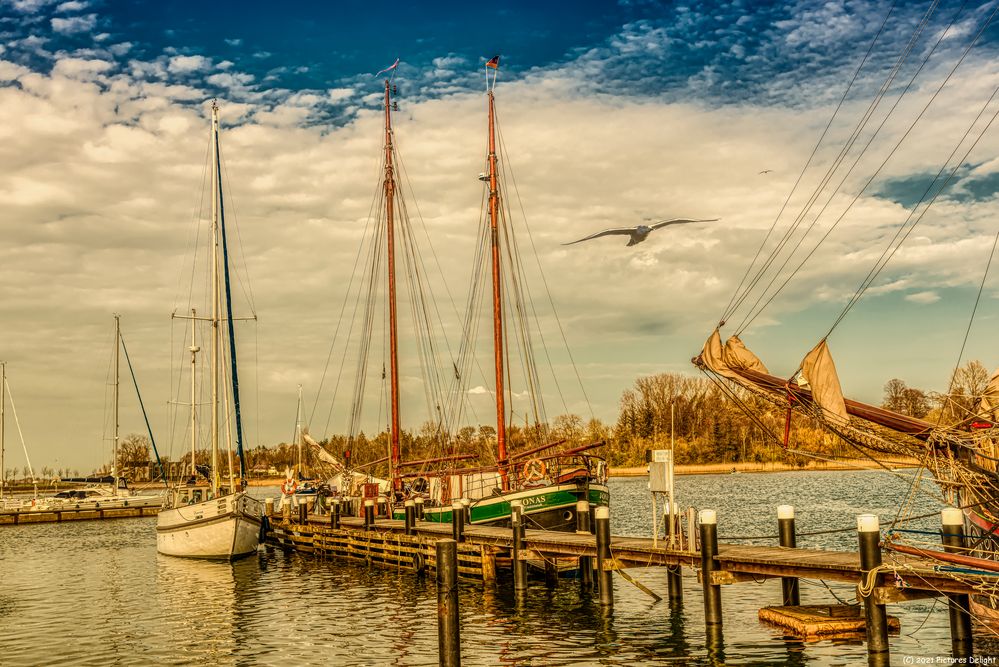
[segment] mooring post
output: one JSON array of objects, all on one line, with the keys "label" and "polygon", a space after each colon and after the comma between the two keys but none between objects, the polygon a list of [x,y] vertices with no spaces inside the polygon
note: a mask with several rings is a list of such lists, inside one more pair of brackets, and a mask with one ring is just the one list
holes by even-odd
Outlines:
[{"label": "mooring post", "polygon": [[[966,594],[957,594],[947,593],[953,654],[955,658],[970,658],[972,646],[972,622],[970,612],[970,596]],[[963,553],[965,544],[964,523],[963,511],[957,508],[949,507],[942,510],[941,514],[942,524],[942,541],[945,551],[951,553]]]},{"label": "mooring post", "polygon": [[521,522],[520,507],[511,502],[512,550],[513,571],[514,579],[514,590],[517,597],[522,596],[527,589],[527,563],[520,558],[523,547],[523,534],[521,528]]},{"label": "mooring post", "polygon": [[[794,507],[790,505],[781,505],[777,508],[779,543],[781,547],[796,548],[796,536]],[[794,577],[781,577],[782,606],[800,606],[799,581]]]},{"label": "mooring post", "polygon": [[463,509],[464,517],[464,525],[471,525],[470,499],[466,498],[461,498],[459,502],[461,503]]},{"label": "mooring post", "polygon": [[270,517],[274,517],[274,498],[265,498],[265,512],[266,516]]},{"label": "mooring post", "polygon": [[[590,527],[590,515],[589,502],[586,500],[581,500],[576,503],[577,534],[592,534]],[[578,560],[578,565],[580,572],[580,581],[582,590],[588,592],[592,590],[593,573],[592,558],[588,556],[580,556]]]},{"label": "mooring post", "polygon": [[[880,528],[878,515],[864,514],[857,517],[862,589],[869,584],[869,572],[878,569],[882,563],[880,543]],[[862,596],[865,610],[866,630],[869,656],[889,653],[889,648],[887,615],[885,605],[874,603],[873,590],[869,596]]]},{"label": "mooring post", "polygon": [[374,500],[369,499],[364,501],[364,530],[370,530],[374,523]]},{"label": "mooring post", "polygon": [[412,535],[415,523],[416,508],[414,500],[406,500],[404,504],[405,518],[405,535]]},{"label": "mooring post", "polygon": [[388,510],[388,505],[387,498],[380,496],[377,499],[377,517],[389,517]]},{"label": "mooring post", "polygon": [[436,543],[436,577],[438,600],[438,629],[439,663],[442,667],[456,667],[461,664],[460,647],[460,635],[458,597],[457,541],[443,538]]},{"label": "mooring post", "polygon": [[300,501],[298,505],[298,515],[299,523],[303,524],[307,523],[308,519],[308,506],[307,501]]},{"label": "mooring post", "polygon": [[605,506],[597,506],[594,513],[595,519],[596,547],[597,555],[597,574],[600,604],[609,607],[613,605],[613,571],[610,567],[612,558],[611,549],[609,507]]},{"label": "mooring post", "polygon": [[457,542],[464,542],[464,508],[461,502],[456,501],[452,503],[452,537]]},{"label": "mooring post", "polygon": [[331,501],[330,506],[331,511],[330,514],[330,525],[332,529],[340,529],[340,518],[341,502],[339,501]]},{"label": "mooring post", "polygon": [[701,566],[702,584],[704,603],[705,622],[707,626],[722,625],[722,614],[720,585],[712,583],[712,574],[717,568],[714,560],[718,553],[717,530],[717,518],[715,510],[706,509],[699,512],[699,528],[701,547]]},{"label": "mooring post", "polygon": [[416,505],[416,521],[423,521],[423,498],[417,497],[415,501]]}]

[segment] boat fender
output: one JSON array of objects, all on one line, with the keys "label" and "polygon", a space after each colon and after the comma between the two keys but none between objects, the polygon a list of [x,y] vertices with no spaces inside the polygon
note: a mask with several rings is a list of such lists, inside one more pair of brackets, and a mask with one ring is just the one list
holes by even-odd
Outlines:
[{"label": "boat fender", "polygon": [[293,479],[286,479],[282,485],[281,490],[284,495],[290,495],[294,493],[297,488],[297,481]]},{"label": "boat fender", "polygon": [[544,461],[538,458],[529,460],[524,468],[524,479],[528,482],[534,482],[542,480],[547,475],[547,467]]},{"label": "boat fender", "polygon": [[417,552],[413,554],[412,560],[414,569],[417,574],[421,575],[425,573],[426,567],[425,559],[423,553]]}]

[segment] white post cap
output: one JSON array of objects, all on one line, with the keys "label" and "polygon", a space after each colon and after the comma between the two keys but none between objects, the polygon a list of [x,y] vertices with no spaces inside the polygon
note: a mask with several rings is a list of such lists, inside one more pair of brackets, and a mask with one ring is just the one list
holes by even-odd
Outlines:
[{"label": "white post cap", "polygon": [[594,513],[596,519],[609,519],[609,506],[597,506]]},{"label": "white post cap", "polygon": [[880,532],[879,516],[872,514],[863,514],[857,516],[857,528],[858,532]]},{"label": "white post cap", "polygon": [[415,507],[415,501],[410,499],[405,501],[404,504],[405,507]]},{"label": "white post cap", "polygon": [[589,502],[586,500],[579,500],[576,504],[576,508],[577,512],[589,512]]},{"label": "white post cap", "polygon": [[511,500],[509,504],[512,510],[514,508],[519,508],[522,506],[522,502],[519,500]]},{"label": "white post cap", "polygon": [[794,507],[791,505],[779,505],[777,508],[777,515],[778,519],[794,519],[795,517]]},{"label": "white post cap", "polygon": [[374,504],[374,500],[368,499],[366,500],[365,501],[365,506],[373,507],[375,503]]},{"label": "white post cap", "polygon": [[387,499],[383,497],[378,497],[377,502],[380,504],[386,503],[387,501]]},{"label": "white post cap", "polygon": [[946,507],[941,512],[942,526],[964,526],[964,515],[962,510],[952,507]]},{"label": "white post cap", "polygon": [[422,497],[417,497],[414,502],[417,504],[424,504],[424,498]]},{"label": "white post cap", "polygon": [[466,498],[461,498],[459,501],[461,505],[466,507],[471,505],[470,504],[470,499]]},{"label": "white post cap", "polygon": [[463,506],[461,502],[456,500],[452,504],[452,509],[459,509],[457,510],[463,509]]},{"label": "white post cap", "polygon": [[711,509],[704,509],[699,512],[698,517],[698,522],[701,524],[713,525],[717,523],[716,511]]}]

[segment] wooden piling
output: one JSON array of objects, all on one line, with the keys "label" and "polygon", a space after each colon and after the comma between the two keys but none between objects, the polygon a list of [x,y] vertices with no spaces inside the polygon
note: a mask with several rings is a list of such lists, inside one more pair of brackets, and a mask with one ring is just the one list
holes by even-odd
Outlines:
[{"label": "wooden piling", "polygon": [[405,535],[412,535],[414,531],[416,509],[414,500],[406,500],[404,504],[405,518]]},{"label": "wooden piling", "polygon": [[[790,548],[796,548],[796,536],[794,507],[790,505],[780,505],[777,509],[779,543],[781,547]],[[799,582],[797,578],[791,577],[781,577],[782,606],[800,606]]]},{"label": "wooden piling", "polygon": [[471,525],[471,514],[470,507],[471,501],[467,498],[461,498],[459,502],[461,503],[463,511],[463,519],[464,525]]},{"label": "wooden piling", "polygon": [[[966,594],[957,594],[947,593],[953,656],[959,659],[966,659],[972,655],[972,622],[970,612],[970,596]],[[942,529],[942,541],[945,551],[951,553],[964,553],[965,540],[964,527],[964,516],[962,510],[955,508],[946,508],[941,511]]]},{"label": "wooden piling", "polygon": [[300,501],[298,504],[298,521],[300,524],[304,524],[308,522],[308,505],[307,501]]},{"label": "wooden piling", "polygon": [[718,552],[717,533],[717,520],[715,510],[706,509],[699,512],[699,527],[701,546],[701,568],[705,621],[707,626],[722,626],[722,613],[720,589],[720,585],[714,583],[712,574],[717,568],[715,561]]},{"label": "wooden piling", "polygon": [[330,525],[332,529],[340,529],[340,519],[341,501],[335,501],[331,502]]},{"label": "wooden piling", "polygon": [[464,508],[461,502],[456,501],[452,503],[452,537],[457,542],[464,542]]},{"label": "wooden piling", "polygon": [[[857,516],[857,521],[862,584],[868,584],[868,573],[880,567],[882,563],[880,543],[880,527],[877,515],[867,514]],[[872,594],[862,597],[865,609],[866,629],[869,656],[880,654],[887,654],[889,650],[887,612],[884,604],[876,604]]]},{"label": "wooden piling", "polygon": [[269,497],[265,499],[265,514],[269,517],[273,517],[275,512],[274,507],[274,499]]},{"label": "wooden piling", "polygon": [[523,535],[521,527],[521,520],[520,507],[511,503],[512,549],[512,563],[514,579],[514,589],[516,597],[521,597],[527,589],[527,565],[525,561],[521,559],[521,554],[523,550]]},{"label": "wooden piling", "polygon": [[[592,534],[590,523],[590,503],[586,500],[581,500],[576,503],[577,534]],[[578,560],[581,587],[584,592],[588,592],[592,591],[593,579],[593,568],[591,556],[580,556]]]},{"label": "wooden piling", "polygon": [[373,499],[364,500],[364,530],[371,530],[374,524],[375,503]]},{"label": "wooden piling", "polygon": [[424,498],[420,497],[417,497],[414,502],[415,502],[415,506],[416,514],[415,519],[422,521],[424,518]]},{"label": "wooden piling", "polygon": [[443,667],[457,667],[461,665],[460,644],[460,629],[458,601],[458,580],[457,541],[448,539],[442,539],[436,543],[436,577],[438,601],[438,629],[439,665]]},{"label": "wooden piling", "polygon": [[599,590],[599,599],[602,606],[611,607],[613,603],[613,571],[610,567],[612,563],[609,508],[605,506],[598,506],[594,510],[597,559],[597,574]]}]

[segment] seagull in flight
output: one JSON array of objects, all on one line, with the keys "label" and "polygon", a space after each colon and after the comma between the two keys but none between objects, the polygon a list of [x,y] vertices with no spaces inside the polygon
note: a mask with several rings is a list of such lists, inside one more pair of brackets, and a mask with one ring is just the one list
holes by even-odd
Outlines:
[{"label": "seagull in flight", "polygon": [[633,246],[645,241],[652,231],[671,225],[717,221],[719,219],[697,219],[675,218],[673,219],[660,220],[650,224],[641,224],[634,227],[611,228],[595,233],[583,238],[563,245],[569,245],[609,235],[625,235],[630,237],[627,246]]},{"label": "seagull in flight", "polygon": [[767,174],[772,172],[772,169],[764,169],[757,173],[760,174]]}]

